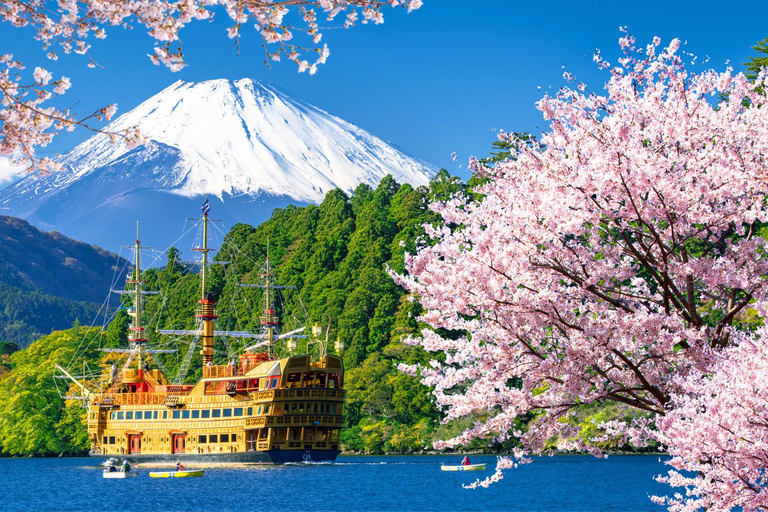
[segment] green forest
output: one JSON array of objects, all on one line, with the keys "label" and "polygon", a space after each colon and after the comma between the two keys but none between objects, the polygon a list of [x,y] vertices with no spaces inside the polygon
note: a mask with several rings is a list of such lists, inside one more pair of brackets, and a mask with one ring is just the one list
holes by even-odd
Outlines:
[{"label": "green forest", "polygon": [[[239,223],[228,231],[214,260],[227,263],[211,265],[209,292],[218,299],[219,329],[258,330],[262,301],[261,291],[236,286],[241,283],[256,283],[268,252],[280,285],[295,287],[292,293],[285,293],[280,309],[285,332],[293,321],[330,326],[329,340],[343,339],[346,346],[343,356],[346,373],[346,422],[341,439],[345,450],[368,453],[409,452],[429,449],[432,440],[453,437],[472,424],[472,419],[440,425],[441,416],[432,401],[430,391],[415,378],[397,370],[398,363],[427,363],[432,355],[402,342],[405,336],[418,333],[420,306],[391,280],[388,270],[404,272],[404,253],[413,252],[424,233],[422,225],[438,221],[426,203],[468,192],[468,185],[441,170],[427,187],[414,188],[387,177],[375,188],[361,184],[350,197],[340,190],[331,191],[320,205],[276,209],[268,221],[257,227]],[[69,363],[75,354],[93,368],[107,368],[115,356],[98,351],[99,347],[127,346],[128,315],[120,309],[105,330],[76,327],[42,337],[24,350],[5,342],[0,361],[0,453],[6,455],[82,454],[87,450],[85,429],[80,420],[83,410],[78,407],[66,407],[56,390],[52,365]],[[152,345],[178,348],[176,354],[164,356],[160,363],[174,375],[188,347],[181,340],[167,340],[154,333],[155,328],[188,329],[194,327],[194,308],[201,291],[196,266],[183,261],[179,250],[170,250],[166,266],[145,271],[146,289],[161,292],[144,303]],[[613,407],[585,410],[582,420],[585,434],[594,429],[592,420],[619,417],[626,413]],[[201,376],[200,354],[194,355],[186,381],[193,382]],[[490,449],[487,445],[476,441],[466,448],[473,450]],[[532,418],[521,418],[521,427]],[[230,341],[235,349],[244,345]],[[500,445],[491,448],[508,449],[512,447]]]},{"label": "green forest", "polygon": [[[259,291],[236,287],[238,283],[255,283],[268,251],[280,285],[295,286],[295,293],[286,294],[280,313],[283,319],[330,325],[330,339],[342,338],[347,347],[343,354],[346,369],[347,423],[343,439],[346,449],[371,452],[422,450],[438,429],[439,414],[431,402],[429,392],[418,380],[396,370],[398,362],[425,362],[425,354],[400,342],[403,336],[417,332],[418,303],[407,299],[404,290],[394,284],[386,269],[402,271],[404,251],[414,250],[424,223],[436,220],[426,206],[427,201],[444,198],[466,189],[464,184],[441,170],[428,187],[416,188],[387,177],[375,188],[360,184],[351,197],[339,190],[331,191],[319,206],[277,208],[269,220],[256,228],[240,223],[230,229],[214,259],[228,264],[211,266],[210,293],[219,299],[220,329],[257,330],[263,300]],[[78,346],[90,345],[90,352],[81,355],[94,367],[111,364],[110,356],[98,352],[97,347],[126,346],[128,316],[120,310],[104,332],[78,327],[44,336],[24,350],[15,351],[12,344],[5,344],[0,381],[0,447],[5,455],[83,453],[85,429],[75,420],[82,409],[63,406],[53,381],[53,364],[68,364]],[[182,262],[179,251],[171,250],[165,267],[145,271],[146,289],[161,291],[157,299],[146,301],[146,315],[153,328],[191,328],[194,324],[194,308],[201,289],[195,266]],[[164,366],[174,373],[183,357],[183,349],[164,359]],[[201,367],[196,354],[186,381],[198,379]],[[157,337],[156,343],[170,343]]]}]

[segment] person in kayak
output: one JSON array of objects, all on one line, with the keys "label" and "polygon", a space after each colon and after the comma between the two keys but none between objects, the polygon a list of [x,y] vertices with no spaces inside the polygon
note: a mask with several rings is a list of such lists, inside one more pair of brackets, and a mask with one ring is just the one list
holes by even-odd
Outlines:
[{"label": "person in kayak", "polygon": [[179,471],[185,471],[185,467],[179,462],[177,462],[176,465],[176,470]]},{"label": "person in kayak", "polygon": [[466,466],[467,465],[471,465],[470,461],[468,457],[469,456],[465,456],[461,464]]},{"label": "person in kayak", "polygon": [[117,470],[115,466],[113,461],[109,460],[108,470],[106,471],[111,472],[116,472]]}]

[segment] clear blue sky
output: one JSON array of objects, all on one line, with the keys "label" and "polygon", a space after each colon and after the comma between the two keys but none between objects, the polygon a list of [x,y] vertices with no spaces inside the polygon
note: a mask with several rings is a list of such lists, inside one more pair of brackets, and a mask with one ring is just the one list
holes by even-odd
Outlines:
[{"label": "clear blue sky", "polygon": [[[607,75],[596,70],[591,57],[597,47],[613,62],[618,56],[619,26],[624,26],[644,44],[657,34],[666,45],[673,36],[689,42],[683,49],[699,56],[699,63],[709,56],[707,67],[724,70],[727,60],[739,71],[756,42],[768,36],[768,3],[761,1],[727,3],[699,1],[629,2],[517,2],[510,0],[424,0],[424,7],[408,15],[401,9],[386,9],[384,25],[360,25],[349,30],[328,30],[324,35],[332,54],[316,75],[298,74],[293,63],[284,61],[265,68],[261,42],[252,28],[245,29],[239,56],[224,31],[231,23],[224,12],[219,13],[215,21],[194,23],[181,32],[188,67],[177,73],[152,65],[146,55],[152,51],[151,41],[143,29],[110,29],[106,40],[95,42],[91,53],[104,69],[89,69],[83,56],[65,55],[56,63],[48,61],[29,31],[0,27],[1,52],[12,52],[29,66],[46,65],[56,76],[64,74],[74,82],[63,104],[82,114],[116,101],[122,113],[179,79],[195,81],[219,78],[252,78],[277,84],[291,94],[358,125],[409,153],[465,178],[468,156],[486,156],[498,129],[539,133],[547,128],[534,104],[551,86],[553,91],[562,85],[563,66],[592,89],[601,89]],[[83,130],[60,137],[46,152],[62,152],[91,135]],[[454,150],[459,155],[455,162],[449,157]]]}]

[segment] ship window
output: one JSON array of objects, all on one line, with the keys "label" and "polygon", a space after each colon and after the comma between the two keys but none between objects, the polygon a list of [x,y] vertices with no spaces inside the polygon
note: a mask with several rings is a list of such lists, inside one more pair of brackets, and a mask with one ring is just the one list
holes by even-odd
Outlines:
[{"label": "ship window", "polygon": [[117,414],[117,419],[119,420],[123,420],[124,418],[124,413],[122,411],[118,411]]},{"label": "ship window", "polygon": [[217,443],[218,441],[218,436],[214,434],[213,434],[209,436],[209,442],[212,443]]},{"label": "ship window", "polygon": [[179,419],[181,415],[181,411],[177,410],[173,410],[175,411],[172,411],[172,418],[175,419]]},{"label": "ship window", "polygon": [[313,408],[313,412],[316,413],[318,412],[318,405],[319,404],[315,403]]},{"label": "ship window", "polygon": [[261,379],[261,382],[263,382],[263,386],[262,384],[263,389],[268,389],[270,388],[269,379]]},{"label": "ship window", "polygon": [[110,411],[110,420],[115,420],[116,416],[116,412],[112,411],[111,413]]},{"label": "ship window", "polygon": [[325,403],[320,403],[320,413],[324,413],[325,411]]},{"label": "ship window", "polygon": [[143,412],[141,411],[136,411],[135,414],[135,419],[139,420],[142,419],[143,419]]},{"label": "ship window", "polygon": [[125,419],[128,420],[134,419],[133,418],[133,411],[126,411],[125,415]]},{"label": "ship window", "polygon": [[313,380],[313,376],[312,373],[308,372],[303,374],[303,380],[305,381],[309,381]]},{"label": "ship window", "polygon": [[226,417],[231,417],[232,415],[232,409],[223,409],[223,416]]},{"label": "ship window", "polygon": [[336,404],[331,404],[331,414],[335,414],[336,412]]},{"label": "ship window", "polygon": [[264,406],[264,414],[269,414],[270,409],[270,405],[268,404]]},{"label": "ship window", "polygon": [[220,437],[220,442],[223,443],[228,443],[229,441],[229,434],[221,434]]},{"label": "ship window", "polygon": [[291,404],[292,413],[296,413],[297,411],[297,405],[295,402]]},{"label": "ship window", "polygon": [[200,411],[198,410],[193,410],[191,415],[192,419],[198,419],[200,416]]},{"label": "ship window", "polygon": [[108,444],[108,437],[106,436],[103,437],[103,443],[101,443],[105,445]]},{"label": "ship window", "polygon": [[248,407],[247,410],[247,415],[249,416],[253,414],[253,407]]},{"label": "ship window", "polygon": [[276,388],[278,385],[278,379],[279,378],[275,377],[271,379],[271,386],[272,388]]},{"label": "ship window", "polygon": [[219,409],[213,409],[212,412],[212,417],[215,418],[221,417],[221,410]]},{"label": "ship window", "polygon": [[189,419],[190,415],[190,411],[188,410],[185,410],[181,411],[182,415],[182,419]]},{"label": "ship window", "polygon": [[234,416],[242,416],[243,414],[243,408],[235,408],[234,411]]},{"label": "ship window", "polygon": [[109,444],[115,445],[113,444],[115,444],[115,437],[113,436],[109,436]]},{"label": "ship window", "polygon": [[202,412],[202,418],[209,418],[210,416],[210,410],[206,410],[208,409],[200,411]]},{"label": "ship window", "polygon": [[154,411],[153,418],[154,419],[158,419],[158,412],[160,411]]},{"label": "ship window", "polygon": [[287,382],[296,382],[300,380],[300,375],[302,374],[296,373],[289,373],[286,378]]},{"label": "ship window", "polygon": [[260,404],[257,408],[257,413],[255,414],[260,415],[262,412],[262,407]]},{"label": "ship window", "polygon": [[199,443],[207,443],[207,435],[200,435],[199,438]]},{"label": "ship window", "polygon": [[299,413],[303,413],[304,411],[304,403],[300,403],[299,406],[298,411]]},{"label": "ship window", "polygon": [[167,415],[168,411],[163,411],[162,419],[167,419]]}]

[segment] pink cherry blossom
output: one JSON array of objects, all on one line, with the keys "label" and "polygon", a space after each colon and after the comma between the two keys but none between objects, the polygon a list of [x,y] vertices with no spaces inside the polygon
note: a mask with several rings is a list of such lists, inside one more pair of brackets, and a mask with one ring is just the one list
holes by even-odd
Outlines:
[{"label": "pink cherry blossom", "polygon": [[[628,34],[619,41],[623,52],[619,67],[610,67],[597,52],[594,61],[610,74],[602,96],[564,87],[554,97],[546,96],[537,104],[550,127],[537,144],[501,134],[500,139],[514,143],[513,157],[488,167],[473,159],[473,171],[484,179],[471,198],[460,195],[430,205],[443,219],[442,226],[424,226],[430,240],[406,258],[406,274],[394,278],[418,298],[425,310],[420,320],[432,327],[409,341],[445,357],[419,370],[448,420],[472,415],[489,417],[437,447],[452,447],[480,437],[489,441],[517,437],[524,447],[519,456],[544,451],[549,440],[557,436],[565,447],[599,453],[594,440],[583,439],[575,425],[583,405],[614,401],[636,411],[634,421],[603,424],[606,433],[640,445],[654,439],[669,447],[674,467],[703,472],[700,480],[673,475],[666,481],[692,489],[694,505],[688,506],[685,498],[670,500],[673,511],[741,504],[763,503],[765,461],[761,459],[743,471],[739,465],[754,455],[747,450],[733,454],[731,473],[715,461],[711,474],[701,461],[718,458],[730,411],[715,406],[720,395],[736,392],[735,380],[767,382],[768,374],[741,340],[762,340],[763,330],[747,338],[740,327],[767,297],[768,248],[757,227],[768,220],[765,158],[768,153],[768,112],[755,85],[731,70],[690,73],[678,55],[678,39],[660,52],[639,51]],[[768,425],[764,408],[753,411],[756,398],[734,413],[757,423],[752,430]],[[710,478],[744,477],[756,488],[746,492],[743,485],[709,485]],[[516,418],[528,412],[536,415],[527,432],[512,432]],[[704,428],[717,413],[721,428]],[[762,442],[763,436],[753,431],[743,438]],[[711,412],[695,415],[697,403]],[[706,448],[693,448],[699,438]],[[486,483],[502,477],[498,471]]]},{"label": "pink cherry blossom", "polygon": [[[281,54],[296,63],[299,72],[316,73],[318,64],[324,64],[330,53],[325,45],[321,48],[311,46],[320,44],[322,34],[316,18],[321,12],[329,22],[344,12],[342,27],[351,27],[357,22],[359,12],[363,14],[363,22],[383,23],[384,19],[382,8],[387,5],[401,8],[410,12],[421,7],[422,1],[413,0],[407,3],[389,0],[254,0],[246,2],[235,0],[183,0],[168,2],[90,0],[79,2],[72,0],[31,0],[26,2],[0,1],[0,20],[16,27],[31,27],[50,59],[56,60],[59,53],[74,53],[88,55],[92,39],[104,39],[113,27],[143,27],[156,42],[148,56],[153,63],[178,71],[185,66],[181,43],[181,30],[191,22],[211,19],[216,10],[224,10],[234,24],[225,31],[228,38],[239,39],[242,26],[252,25],[262,39],[267,63],[280,60]],[[114,112],[110,106],[81,119],[76,119],[66,112],[43,106],[55,94],[63,94],[70,86],[69,78],[63,77],[54,81],[51,73],[41,67],[36,67],[32,75],[34,83],[27,85],[19,72],[25,68],[10,55],[3,55],[0,59],[0,155],[11,155],[30,166],[44,171],[57,169],[53,159],[35,159],[35,148],[47,145],[59,129],[72,129],[76,126],[89,127],[86,121],[92,117],[110,117]],[[115,139],[134,144],[142,139],[133,131],[117,134]],[[300,51],[318,53],[315,62],[298,59]],[[310,46],[290,43],[296,36],[303,36]],[[96,68],[96,63],[89,58],[87,65]]]}]

